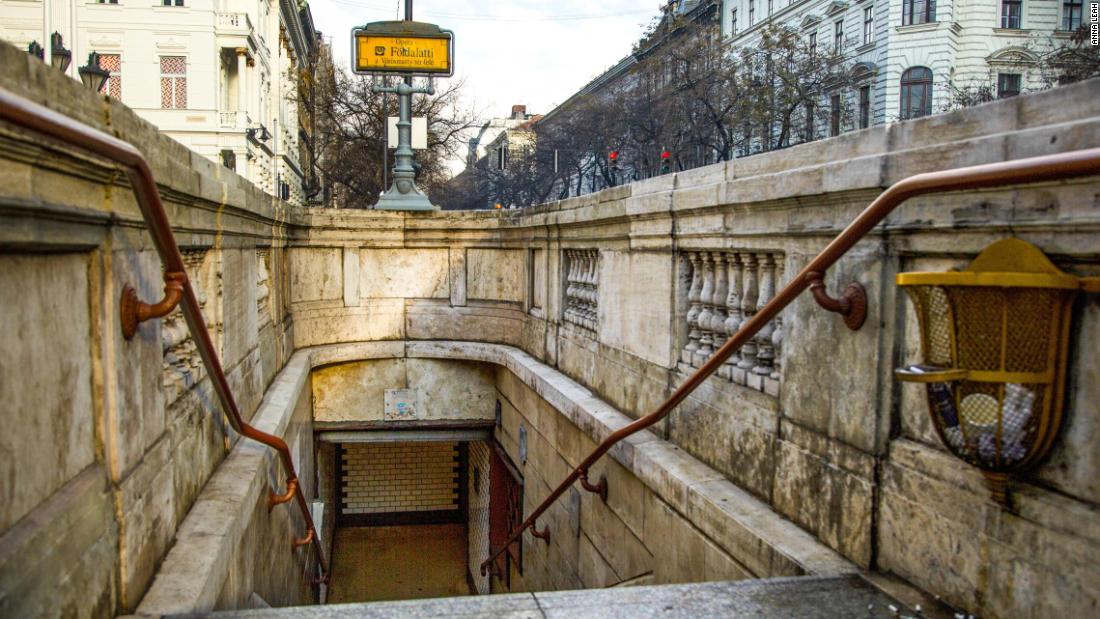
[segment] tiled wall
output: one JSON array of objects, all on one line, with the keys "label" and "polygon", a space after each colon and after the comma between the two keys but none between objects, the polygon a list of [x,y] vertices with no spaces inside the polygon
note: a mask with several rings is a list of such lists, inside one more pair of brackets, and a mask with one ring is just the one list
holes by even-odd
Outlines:
[{"label": "tiled wall", "polygon": [[347,444],[341,445],[342,516],[394,513],[456,511],[460,508],[459,498],[460,460],[458,442],[395,442]]},{"label": "tiled wall", "polygon": [[489,492],[490,448],[487,442],[469,442],[468,451],[469,464],[468,483],[468,567],[470,576],[478,594],[490,594],[490,584],[488,576],[482,576],[480,572],[480,563],[488,557],[489,549],[489,507],[490,499]]}]

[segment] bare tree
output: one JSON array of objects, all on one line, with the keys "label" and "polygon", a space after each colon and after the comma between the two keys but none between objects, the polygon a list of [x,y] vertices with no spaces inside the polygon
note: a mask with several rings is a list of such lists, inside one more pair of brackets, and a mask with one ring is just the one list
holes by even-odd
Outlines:
[{"label": "bare tree", "polygon": [[[742,48],[737,53],[737,83],[739,90],[753,94],[744,99],[745,105],[740,114],[742,120],[740,141],[743,153],[748,154],[757,149],[766,151],[789,146],[794,138],[801,142],[814,140],[825,133],[821,130],[839,113],[839,124],[847,123],[850,112],[845,104],[852,85],[849,62],[839,49],[822,49],[787,27],[770,22],[761,33],[759,42],[755,46]],[[841,109],[833,110],[827,104],[833,94],[840,95]]]},{"label": "bare tree", "polygon": [[[385,148],[385,129],[387,117],[398,115],[396,96],[375,94],[371,89],[372,79],[336,70],[330,79],[318,79],[314,85],[313,104],[319,121],[328,129],[314,136],[319,166],[327,178],[335,185],[343,208],[367,208],[375,204],[381,192],[389,188],[383,186],[383,164],[392,167],[393,154]],[[417,185],[432,197],[451,177],[446,163],[463,152],[465,132],[473,126],[473,113],[462,103],[461,94],[463,83],[460,79],[446,82],[435,96],[413,95],[412,115],[428,117],[428,148],[417,153],[416,161],[419,167]]]},{"label": "bare tree", "polygon": [[1049,45],[1053,50],[1043,55],[1039,65],[1044,84],[1048,87],[1067,84],[1100,76],[1100,46],[1093,45],[1090,38],[1090,24],[1084,23],[1074,31],[1070,39],[1059,44]]}]

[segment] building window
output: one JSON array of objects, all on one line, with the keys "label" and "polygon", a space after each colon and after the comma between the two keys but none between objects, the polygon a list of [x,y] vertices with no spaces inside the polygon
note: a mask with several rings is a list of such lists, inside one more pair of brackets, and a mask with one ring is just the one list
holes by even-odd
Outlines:
[{"label": "building window", "polygon": [[508,151],[507,147],[503,146],[497,149],[498,169],[501,170],[506,170],[508,163]]},{"label": "building window", "polygon": [[108,95],[117,100],[121,100],[121,56],[118,54],[99,54],[99,67],[109,72],[109,76],[106,84],[104,90]]},{"label": "building window", "polygon": [[737,8],[733,8],[731,14],[731,33],[736,33],[738,29]]},{"label": "building window", "polygon": [[903,0],[902,13],[902,25],[909,25],[935,22],[935,0]]},{"label": "building window", "polygon": [[835,21],[834,28],[834,51],[840,54],[843,44],[843,20]]},{"label": "building window", "polygon": [[902,120],[922,117],[931,114],[932,94],[932,72],[924,67],[914,67],[905,71],[902,75],[900,85],[900,92],[901,104],[900,115]]},{"label": "building window", "polygon": [[871,92],[871,88],[868,84],[859,88],[859,125],[861,129],[867,129],[870,125]]},{"label": "building window", "polygon": [[162,6],[169,6],[184,7],[184,0],[162,0]]},{"label": "building window", "polygon": [[97,0],[98,5],[99,4],[113,4],[117,5],[118,4],[118,0]]},{"label": "building window", "polygon": [[1001,23],[1000,27],[1006,29],[1021,29],[1022,4],[1022,0],[1001,0]]},{"label": "building window", "polygon": [[767,11],[768,17],[771,17],[773,12],[773,6],[774,0],[768,0],[767,7]]},{"label": "building window", "polygon": [[1082,23],[1083,0],[1063,0],[1062,7],[1062,30],[1067,31],[1074,31],[1081,27]]},{"label": "building window", "polygon": [[1021,74],[1011,73],[998,73],[997,94],[998,98],[1010,97],[1020,94],[1021,90]]},{"label": "building window", "polygon": [[808,45],[809,51],[809,55],[811,59],[816,55],[817,34],[818,33],[814,32],[809,34],[809,40]]},{"label": "building window", "polygon": [[162,109],[184,109],[187,105],[187,91],[186,58],[181,56],[160,56]]},{"label": "building window", "polygon": [[748,0],[749,23],[750,27],[754,25],[755,21],[755,11],[754,0]]},{"label": "building window", "polygon": [[841,97],[839,94],[835,94],[830,97],[830,136],[838,136],[840,132],[841,116]]},{"label": "building window", "polygon": [[873,23],[873,7],[866,7],[863,12],[863,44],[867,44],[872,43],[874,38]]}]

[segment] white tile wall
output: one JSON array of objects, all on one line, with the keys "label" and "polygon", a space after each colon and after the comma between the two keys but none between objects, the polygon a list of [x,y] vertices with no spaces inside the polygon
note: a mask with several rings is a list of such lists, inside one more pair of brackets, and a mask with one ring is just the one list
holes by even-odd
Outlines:
[{"label": "white tile wall", "polygon": [[364,443],[343,445],[341,454],[342,510],[343,514],[366,514],[457,510],[459,506],[459,455],[457,443],[439,442],[422,443]]}]

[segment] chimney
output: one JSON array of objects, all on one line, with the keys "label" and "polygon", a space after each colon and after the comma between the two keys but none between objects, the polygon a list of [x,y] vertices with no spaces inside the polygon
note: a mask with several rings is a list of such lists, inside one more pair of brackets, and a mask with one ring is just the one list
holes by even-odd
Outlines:
[{"label": "chimney", "polygon": [[517,104],[512,106],[512,119],[526,120],[526,105]]}]

